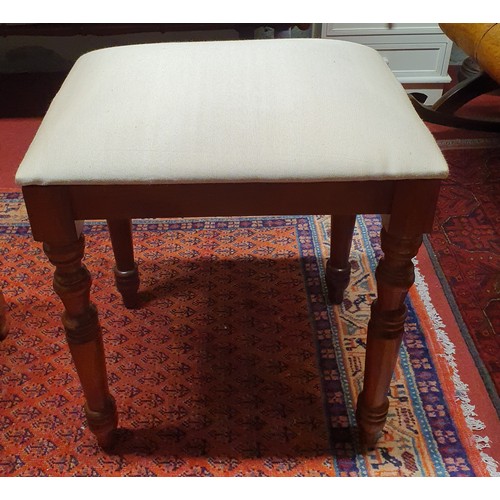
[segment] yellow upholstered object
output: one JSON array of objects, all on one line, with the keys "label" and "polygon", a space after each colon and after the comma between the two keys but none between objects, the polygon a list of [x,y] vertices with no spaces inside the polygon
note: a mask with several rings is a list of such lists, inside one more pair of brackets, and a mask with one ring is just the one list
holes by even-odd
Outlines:
[{"label": "yellow upholstered object", "polygon": [[466,54],[475,59],[482,69],[500,84],[500,24],[496,23],[441,23],[440,26],[444,33],[462,49]]}]

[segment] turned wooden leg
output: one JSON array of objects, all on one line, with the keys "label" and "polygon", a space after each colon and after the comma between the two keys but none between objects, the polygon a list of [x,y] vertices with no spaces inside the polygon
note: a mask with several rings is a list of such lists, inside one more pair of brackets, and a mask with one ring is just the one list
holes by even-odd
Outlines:
[{"label": "turned wooden leg", "polygon": [[349,258],[356,216],[354,215],[332,215],[331,220],[331,242],[330,257],[326,265],[326,279],[328,290],[328,297],[331,303],[336,304],[342,304],[344,293],[349,283],[351,268]]},{"label": "turned wooden leg", "polygon": [[113,270],[117,288],[122,296],[124,304],[127,308],[137,308],[139,303],[138,298],[139,278],[138,267],[134,260],[133,247],[132,230],[131,221],[128,219],[107,219],[116,264]]},{"label": "turned wooden leg", "polygon": [[0,292],[0,340],[2,340],[6,338],[8,331],[8,326],[6,313],[7,307],[4,297],[1,291]]},{"label": "turned wooden leg", "polygon": [[81,262],[84,251],[84,238],[82,234],[79,239],[69,244],[61,245],[54,243],[44,243],[44,250],[51,263],[56,267],[54,277],[54,289],[61,299],[65,308],[62,318],[67,340],[86,399],[85,410],[90,430],[96,435],[99,444],[104,448],[111,446],[114,432],[117,426],[117,414],[114,399],[110,394],[108,387],[102,338],[96,308],[90,301],[90,294],[91,278],[89,272]]},{"label": "turned wooden leg", "polygon": [[404,303],[408,290],[414,281],[414,267],[411,259],[415,256],[422,242],[422,235],[404,236],[388,232],[382,229],[381,240],[384,256],[379,263],[376,273],[378,297],[371,307],[371,318],[368,325],[366,358],[363,390],[359,396],[357,408],[357,419],[362,443],[368,447],[373,447],[385,423],[389,406],[387,394],[397,359],[403,335],[407,309]]}]

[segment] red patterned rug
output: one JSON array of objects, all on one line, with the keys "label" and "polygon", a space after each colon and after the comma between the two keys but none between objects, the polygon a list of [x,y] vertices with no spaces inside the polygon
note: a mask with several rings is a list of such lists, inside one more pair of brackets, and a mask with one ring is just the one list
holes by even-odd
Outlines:
[{"label": "red patterned rug", "polygon": [[61,305],[51,288],[52,269],[30,233],[19,192],[14,190],[0,194],[0,258],[3,264],[0,284],[9,302],[10,335],[0,345],[0,476],[483,476],[498,475],[500,424],[424,248],[417,258],[417,285],[410,294],[405,339],[391,389],[389,419],[378,448],[365,454],[357,450],[354,403],[361,386],[369,304],[374,300],[374,270],[380,251],[378,239],[380,224],[378,217],[358,218],[352,254],[353,277],[342,307],[327,307],[324,274],[329,238],[328,217],[284,217],[138,221],[134,225],[136,252],[142,274],[142,308],[133,311],[125,310],[113,285],[112,254],[106,227],[100,221],[86,225],[87,250],[86,263],[94,278],[92,295],[99,308],[108,364],[110,387],[118,402],[121,433],[116,453],[108,455],[99,450],[83,419],[81,390],[66,346],[60,321]]},{"label": "red patterned rug", "polygon": [[433,233],[429,235],[431,251],[435,256],[434,261],[438,272],[460,319],[463,334],[467,341],[493,401],[500,413],[498,394],[500,390],[500,234],[500,136],[492,134],[487,137],[473,137],[469,132],[469,137],[438,140],[449,164],[450,176],[443,184],[440,195]]}]

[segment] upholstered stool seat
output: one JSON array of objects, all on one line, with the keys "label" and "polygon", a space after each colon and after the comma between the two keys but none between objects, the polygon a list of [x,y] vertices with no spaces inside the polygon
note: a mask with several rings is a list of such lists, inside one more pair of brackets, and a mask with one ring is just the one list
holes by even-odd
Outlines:
[{"label": "upholstered stool seat", "polygon": [[217,182],[359,180],[395,178],[430,178],[444,176],[446,165],[427,129],[413,111],[405,93],[377,52],[364,46],[340,41],[288,39],[276,40],[156,44],[111,48],[88,53],[77,62],[53,103],[17,174],[19,184],[109,184]]},{"label": "upholstered stool seat", "polygon": [[313,214],[332,214],[332,248],[325,272],[330,301],[339,304],[350,276],[349,252],[355,218],[358,213],[386,213],[381,245],[385,255],[377,267],[377,301],[373,302],[368,334],[364,387],[358,401],[357,420],[363,442],[373,444],[389,413],[387,393],[403,333],[406,310],[403,299],[414,280],[412,258],[417,252],[424,232],[430,231],[441,178],[447,175],[447,165],[430,133],[416,114],[405,93],[377,52],[361,45],[325,40],[289,40],[171,43],[110,48],[89,53],[78,60],[49,109],[16,175],[22,187],[34,238],[44,243],[44,250],[55,267],[54,287],[65,305],[63,321],[69,345],[83,388],[89,425],[103,447],[110,444],[117,421],[115,404],[108,388],[102,341],[96,309],[89,299],[90,275],[81,262],[85,246],[79,220],[107,218],[116,261],[115,276],[126,307],[136,307],[139,277],[132,246],[131,218],[145,217]]}]

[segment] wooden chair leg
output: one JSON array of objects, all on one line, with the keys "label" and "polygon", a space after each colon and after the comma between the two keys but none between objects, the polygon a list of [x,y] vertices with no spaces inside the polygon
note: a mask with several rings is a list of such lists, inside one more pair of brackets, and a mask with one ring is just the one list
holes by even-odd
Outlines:
[{"label": "wooden chair leg", "polygon": [[106,448],[112,445],[114,432],[117,426],[117,415],[115,402],[109,391],[108,386],[102,337],[96,308],[90,301],[90,293],[91,279],[89,272],[81,262],[84,252],[84,238],[82,234],[79,239],[69,244],[44,243],[43,248],[50,261],[55,267],[54,282],[54,289],[61,299],[65,308],[62,318],[70,351],[82,386],[86,401],[85,410],[90,430],[95,434],[101,447]]},{"label": "wooden chair leg", "polygon": [[402,341],[407,310],[404,300],[410,287],[414,281],[414,267],[411,259],[415,256],[422,242],[422,235],[407,237],[388,232],[384,228],[381,235],[381,242],[384,256],[379,263],[376,273],[378,297],[372,305],[367,337],[367,346],[363,389],[358,399],[357,410],[357,419],[362,443],[369,447],[373,447],[385,423],[389,408],[388,391]]},{"label": "wooden chair leg", "polygon": [[326,267],[326,279],[328,290],[328,296],[331,303],[336,304],[342,304],[344,293],[349,283],[351,268],[349,258],[354,228],[356,219],[356,215],[332,215],[331,220],[331,244],[330,257],[327,262]]},{"label": "wooden chair leg", "polygon": [[5,301],[4,297],[1,291],[0,292],[0,341],[5,339],[7,335],[8,331],[8,324],[6,314],[7,305]]},{"label": "wooden chair leg", "polygon": [[128,219],[107,219],[116,264],[113,270],[117,288],[122,296],[124,304],[127,308],[134,308],[138,307],[138,290],[140,282],[139,278],[138,267],[134,260],[133,247],[132,230],[131,221]]},{"label": "wooden chair leg", "polygon": [[496,82],[484,72],[480,72],[459,83],[442,96],[432,107],[433,110],[448,113],[453,113],[470,101],[475,98],[486,93],[499,89],[499,84]]},{"label": "wooden chair leg", "polygon": [[475,130],[493,132],[500,132],[500,122],[496,120],[478,119],[459,116],[454,113],[468,102],[478,96],[498,89],[500,85],[485,73],[481,73],[461,82],[451,89],[445,94],[432,106],[427,106],[420,103],[415,97],[410,94],[409,98],[420,117],[425,121],[446,126]]}]

